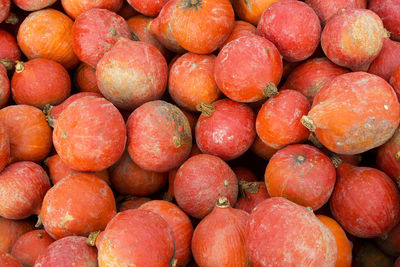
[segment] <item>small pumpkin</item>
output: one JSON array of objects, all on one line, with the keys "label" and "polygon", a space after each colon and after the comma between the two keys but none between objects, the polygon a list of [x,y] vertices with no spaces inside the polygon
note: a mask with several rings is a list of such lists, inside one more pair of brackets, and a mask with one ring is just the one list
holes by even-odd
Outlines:
[{"label": "small pumpkin", "polygon": [[62,6],[65,11],[72,19],[76,19],[79,15],[85,12],[90,9],[95,8],[99,8],[106,9],[111,11],[116,12],[121,8],[123,1],[124,0],[102,0],[98,1],[82,0],[61,0]]}]

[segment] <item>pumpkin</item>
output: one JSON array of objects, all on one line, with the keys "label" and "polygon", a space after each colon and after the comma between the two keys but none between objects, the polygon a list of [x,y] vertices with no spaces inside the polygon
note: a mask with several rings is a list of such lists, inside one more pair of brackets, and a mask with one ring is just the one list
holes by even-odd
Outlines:
[{"label": "pumpkin", "polygon": [[9,219],[23,219],[35,214],[39,214],[44,196],[50,188],[50,182],[48,176],[41,166],[35,163],[26,161],[14,163],[6,167],[0,174],[0,186],[3,192],[0,196],[0,216]]},{"label": "pumpkin", "polygon": [[151,199],[146,197],[134,197],[131,199],[129,199],[119,204],[118,208],[118,212],[120,212],[131,209],[136,209],[143,205],[145,203],[151,201]]},{"label": "pumpkin", "polygon": [[253,25],[245,21],[242,21],[238,20],[236,21],[235,22],[234,27],[231,33],[224,43],[221,47],[220,49],[222,49],[225,45],[231,41],[232,41],[241,37],[246,36],[252,35],[256,33],[256,27]]},{"label": "pumpkin", "polygon": [[40,215],[44,228],[48,234],[55,239],[59,239],[67,236],[74,235],[88,236],[92,232],[100,230],[104,230],[107,224],[116,215],[116,205],[113,194],[110,187],[101,179],[91,174],[80,173],[73,176],[65,178],[60,181],[48,191],[43,201],[42,208]]},{"label": "pumpkin", "polygon": [[250,261],[245,242],[245,230],[247,221],[249,217],[248,212],[230,207],[229,200],[225,197],[218,198],[218,200],[212,212],[202,219],[196,228],[193,235],[192,244],[193,255],[196,262],[199,266],[241,266],[248,267],[252,266]]},{"label": "pumpkin", "polygon": [[351,9],[340,12],[329,21],[324,28],[321,37],[321,45],[324,52],[331,61],[337,65],[349,68],[354,71],[366,71],[371,63],[378,55],[382,48],[385,33],[381,19],[372,11],[364,9]]},{"label": "pumpkin", "polygon": [[7,71],[5,67],[1,64],[0,65],[0,108],[5,107],[8,102],[10,94],[10,83],[9,79],[7,75]]},{"label": "pumpkin", "polygon": [[10,0],[0,0],[0,23],[7,19],[9,17],[10,7]]},{"label": "pumpkin", "polygon": [[24,104],[34,106],[42,110],[46,104],[56,105],[61,103],[70,95],[71,87],[71,83],[69,75],[65,68],[60,64],[55,61],[44,58],[36,58],[24,63],[19,61],[16,66],[16,70],[13,76],[11,83],[12,88],[11,92],[14,100],[17,104]]},{"label": "pumpkin", "polygon": [[317,215],[317,217],[333,234],[336,241],[338,256],[334,267],[351,267],[352,261],[352,251],[353,245],[351,241],[347,238],[346,234],[338,222],[327,216],[323,215]]},{"label": "pumpkin", "polygon": [[211,212],[216,202],[219,197],[227,197],[231,205],[235,205],[238,193],[238,182],[235,174],[229,166],[220,158],[212,155],[204,154],[199,154],[190,158],[179,168],[174,181],[174,193],[176,201],[180,208],[192,217],[198,218],[202,218]]},{"label": "pumpkin", "polygon": [[346,231],[355,236],[365,238],[372,238],[388,232],[399,222],[400,208],[400,196],[397,188],[394,182],[384,173],[376,169],[368,167],[357,167],[342,163],[337,170],[337,181],[330,202],[331,211],[333,215]]},{"label": "pumpkin", "polygon": [[65,11],[72,19],[76,19],[79,15],[89,10],[89,9],[96,8],[107,9],[111,11],[116,12],[119,10],[122,5],[123,0],[102,0],[98,1],[82,0],[61,0],[62,6]]},{"label": "pumpkin", "polygon": [[35,262],[39,255],[45,252],[48,246],[54,242],[55,240],[48,235],[44,230],[33,230],[35,231],[28,232],[19,237],[12,249],[11,254],[13,256],[25,266],[31,266],[33,267]]},{"label": "pumpkin", "polygon": [[218,49],[225,41],[229,36],[233,29],[234,25],[234,12],[231,4],[229,0],[177,0],[172,13],[171,22],[171,29],[173,35],[182,47],[191,52],[199,54],[208,54]]},{"label": "pumpkin", "polygon": [[23,265],[16,259],[11,255],[7,253],[4,252],[0,252],[0,264],[1,266],[14,267],[23,267]]},{"label": "pumpkin", "polygon": [[344,9],[365,9],[367,6],[367,0],[306,0],[305,2],[314,9],[315,12],[318,16],[322,24],[324,25],[333,17]]},{"label": "pumpkin", "polygon": [[94,172],[103,170],[114,164],[121,156],[124,150],[126,141],[126,129],[124,121],[118,110],[109,102],[103,98],[94,96],[87,96],[74,101],[62,112],[56,121],[53,134],[54,147],[65,164],[74,169],[81,171],[89,171]]},{"label": "pumpkin", "polygon": [[176,266],[186,266],[191,258],[191,244],[193,233],[193,227],[191,222],[189,218],[179,207],[174,204],[167,201],[161,200],[154,200],[145,203],[138,208],[141,210],[145,210],[153,212],[157,214],[165,220],[171,228],[173,232],[175,241],[175,253],[174,258],[176,261]]},{"label": "pumpkin", "polygon": [[256,136],[255,140],[250,149],[252,153],[253,153],[259,157],[265,159],[265,160],[269,160],[278,150],[274,148],[273,148],[265,143],[257,136]]},{"label": "pumpkin", "polygon": [[251,169],[241,166],[234,166],[236,167],[232,167],[232,169],[234,172],[238,180],[238,182],[243,181],[249,182],[253,182],[257,181],[257,179],[256,175]]},{"label": "pumpkin", "polygon": [[393,181],[399,185],[400,183],[400,129],[396,129],[394,134],[388,142],[378,148],[376,159],[377,167],[391,177]]},{"label": "pumpkin", "polygon": [[153,17],[158,15],[162,8],[169,0],[155,0],[157,1],[149,0],[127,0],[127,1],[134,9],[143,14],[147,16],[151,16]]},{"label": "pumpkin", "polygon": [[81,236],[69,236],[56,241],[49,245],[46,251],[38,257],[36,261],[34,266],[50,267],[51,266],[97,266],[97,252],[95,248],[91,247],[86,244],[86,238]]},{"label": "pumpkin", "polygon": [[[0,63],[1,63],[5,66],[7,70],[12,70],[14,67],[15,61],[20,60],[21,58],[21,53],[18,47],[15,37],[8,32],[0,29]],[[1,6],[0,9],[1,11]]]},{"label": "pumpkin", "polygon": [[400,256],[400,225],[398,224],[389,232],[380,236],[375,239],[375,242],[382,251],[387,254],[392,256],[396,256],[396,257]]},{"label": "pumpkin", "polygon": [[392,85],[395,91],[398,98],[399,100],[400,96],[400,64],[394,71],[391,76],[390,80],[389,80],[391,85]]},{"label": "pumpkin", "polygon": [[303,63],[297,67],[292,71],[283,85],[282,84],[281,90],[286,89],[291,89],[299,91],[309,99],[310,103],[312,103],[314,97],[321,88],[336,77],[342,74],[348,73],[349,71],[341,67],[334,64],[327,58],[323,57],[324,58],[314,58],[307,61]]},{"label": "pumpkin", "polygon": [[198,147],[203,153],[215,155],[227,161],[237,158],[246,152],[252,144],[256,136],[255,127],[255,115],[251,108],[245,104],[236,102],[228,99],[224,99],[215,102],[212,104],[201,103],[198,108],[202,113],[197,121],[196,130],[196,142]]},{"label": "pumpkin", "polygon": [[301,143],[308,139],[309,133],[308,129],[303,126],[300,121],[303,115],[307,114],[310,108],[310,104],[306,97],[297,91],[293,90],[284,90],[266,101],[261,108],[257,115],[256,122],[256,128],[257,134],[264,143],[275,149],[279,149],[289,144]]},{"label": "pumpkin", "polygon": [[167,181],[167,173],[162,173],[151,171],[145,170],[141,168],[131,160],[129,155],[126,151],[122,156],[120,160],[114,165],[112,170],[110,174],[111,179],[111,183],[114,190],[121,194],[127,195],[142,196],[147,196],[153,194],[157,192],[166,185]]},{"label": "pumpkin", "polygon": [[340,154],[358,154],[379,146],[385,143],[394,133],[399,124],[400,114],[400,106],[394,91],[388,83],[380,77],[370,74],[362,72],[353,72],[338,76],[322,88],[317,94],[314,99],[313,105],[307,116],[302,118],[302,122],[309,130],[314,131],[317,138],[323,145],[333,152]]},{"label": "pumpkin", "polygon": [[218,88],[214,78],[214,69],[216,57],[215,55],[199,55],[194,53],[188,52],[177,59],[172,65],[169,72],[168,83],[168,91],[172,99],[178,106],[191,111],[196,111],[196,106],[203,102],[211,104],[221,96],[221,92]]},{"label": "pumpkin", "polygon": [[266,186],[264,182],[248,182],[243,180],[239,182],[239,188],[240,196],[237,201],[235,208],[243,210],[250,214],[257,205],[266,199],[270,197],[267,190]]},{"label": "pumpkin", "polygon": [[92,8],[77,17],[72,27],[71,33],[72,35],[72,44],[73,50],[79,59],[79,60],[95,69],[98,62],[108,50],[109,51],[120,38],[120,37],[131,38],[131,35],[129,27],[125,20],[114,12],[105,9],[97,8]]},{"label": "pumpkin", "polygon": [[162,217],[155,213],[147,210],[132,209],[118,213],[108,224],[100,239],[96,243],[98,250],[98,261],[99,267],[112,266],[127,266],[131,265],[140,266],[168,266],[172,263],[174,255],[174,237],[172,229]]},{"label": "pumpkin", "polygon": [[230,2],[232,2],[235,12],[239,18],[245,21],[252,23],[253,25],[257,25],[258,24],[263,13],[270,5],[276,2],[281,1],[279,0],[234,0]]},{"label": "pumpkin", "polygon": [[279,1],[270,5],[264,12],[257,26],[257,33],[271,41],[276,46],[280,53],[286,61],[294,62],[301,61],[310,57],[315,51],[319,43],[321,31],[321,26],[318,18],[313,9],[306,4],[300,1]]},{"label": "pumpkin", "polygon": [[334,236],[327,227],[320,222],[313,213],[303,207],[281,197],[272,197],[258,204],[251,214],[247,223],[245,235],[247,248],[251,259],[255,266],[316,266],[334,266],[337,258],[337,248]]},{"label": "pumpkin", "polygon": [[50,6],[54,4],[57,0],[13,0],[14,3],[21,9],[27,11],[34,11],[42,9]]},{"label": "pumpkin", "polygon": [[394,71],[400,64],[400,42],[393,41],[388,38],[384,38],[383,46],[379,54],[371,64],[368,70],[368,72],[376,75],[381,77],[389,82],[389,80]]},{"label": "pumpkin", "polygon": [[214,73],[216,82],[219,88],[226,96],[235,101],[242,102],[255,102],[264,98],[272,96],[277,93],[276,85],[279,83],[282,75],[282,59],[277,49],[274,44],[262,37],[254,35],[240,37],[232,41],[225,45],[218,55],[216,60]]},{"label": "pumpkin", "polygon": [[171,52],[158,41],[156,37],[150,30],[151,25],[153,20],[153,18],[148,17],[141,15],[136,15],[138,16],[130,17],[127,21],[128,25],[132,31],[135,36],[134,39],[136,37],[141,41],[148,43],[154,46],[160,51],[167,61],[172,57],[172,56]]},{"label": "pumpkin", "polygon": [[41,162],[47,155],[50,151],[52,146],[51,130],[46,121],[44,114],[38,109],[34,107],[26,105],[11,105],[0,110],[0,120],[5,127],[8,134],[10,145],[10,153],[9,162],[26,161]]},{"label": "pumpkin", "polygon": [[81,63],[74,73],[74,84],[79,91],[84,92],[92,92],[96,93],[101,94],[99,88],[98,90],[96,74],[96,69],[89,66],[83,63]]},{"label": "pumpkin", "polygon": [[140,167],[146,170],[158,172],[166,172],[181,165],[187,158],[191,150],[192,142],[192,137],[189,123],[186,117],[176,106],[161,100],[156,100],[145,103],[134,111],[130,116],[127,123],[128,135],[128,152],[133,161]]},{"label": "pumpkin", "polygon": [[386,29],[391,33],[391,37],[395,40],[400,41],[400,15],[397,11],[400,7],[400,3],[395,0],[370,0],[368,4],[368,8],[377,14],[381,18]]},{"label": "pumpkin", "polygon": [[147,43],[138,41],[133,41],[122,37],[111,50],[104,55],[98,63],[96,70],[97,82],[100,92],[111,102],[118,108],[132,110],[149,101],[160,99],[166,89],[168,74],[168,68],[165,59],[159,51],[153,46]]},{"label": "pumpkin", "polygon": [[28,221],[22,220],[11,220],[3,218],[0,217],[0,252],[5,252],[10,253],[16,241],[17,241],[19,237],[28,232],[34,230],[34,228],[33,224]]},{"label": "pumpkin", "polygon": [[56,61],[63,65],[68,70],[73,68],[77,65],[79,61],[72,48],[72,31],[73,21],[66,15],[54,9],[46,9],[30,13],[29,15],[23,22],[19,28],[17,38],[18,44],[23,53],[30,59],[41,57]]}]

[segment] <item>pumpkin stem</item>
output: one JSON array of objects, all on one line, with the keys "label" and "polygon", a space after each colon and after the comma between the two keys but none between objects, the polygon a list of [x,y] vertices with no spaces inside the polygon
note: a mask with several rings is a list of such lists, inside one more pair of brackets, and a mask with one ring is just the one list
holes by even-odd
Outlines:
[{"label": "pumpkin stem", "polygon": [[397,151],[394,156],[395,160],[398,161],[399,161],[400,157],[400,151]]},{"label": "pumpkin stem", "polygon": [[20,72],[24,71],[25,67],[24,63],[21,61],[16,61],[15,70],[16,73],[22,73]]},{"label": "pumpkin stem", "polygon": [[380,234],[379,238],[385,240],[389,237],[389,234],[387,233],[385,233],[381,235]]},{"label": "pumpkin stem", "polygon": [[216,206],[219,208],[226,208],[230,207],[230,205],[229,200],[225,197],[220,197],[217,201]]},{"label": "pumpkin stem", "polygon": [[174,201],[173,200],[173,198],[167,193],[169,192],[165,192],[163,195],[163,200],[170,202]]},{"label": "pumpkin stem", "polygon": [[305,207],[306,210],[312,213],[313,213],[313,209],[310,207]]},{"label": "pumpkin stem", "polygon": [[296,157],[296,161],[301,164],[305,162],[306,160],[306,158],[302,155],[297,155]]},{"label": "pumpkin stem", "polygon": [[278,90],[274,83],[270,82],[264,87],[263,92],[263,94],[267,97],[271,97],[276,95],[278,94]]},{"label": "pumpkin stem", "polygon": [[0,64],[3,64],[6,69],[8,70],[12,70],[14,66],[13,60],[12,62],[11,60],[7,58],[3,58],[1,59],[0,60]]},{"label": "pumpkin stem", "polygon": [[86,240],[86,244],[93,247],[96,246],[96,240],[99,235],[102,232],[100,231],[96,231],[91,233],[90,233],[89,237]]},{"label": "pumpkin stem", "polygon": [[46,104],[44,108],[43,109],[43,113],[45,114],[46,120],[50,127],[54,128],[55,120],[53,116],[51,115],[51,111],[53,108],[53,106],[49,104]]},{"label": "pumpkin stem", "polygon": [[134,41],[140,41],[139,37],[131,30],[130,31],[131,35],[131,39]]},{"label": "pumpkin stem", "polygon": [[37,221],[35,225],[36,228],[40,228],[42,226],[42,222],[41,217],[42,216],[38,215]]},{"label": "pumpkin stem", "polygon": [[208,117],[210,117],[213,113],[215,110],[215,106],[213,104],[209,104],[205,102],[201,101],[201,103],[196,106],[196,110],[201,112],[203,116]]},{"label": "pumpkin stem", "polygon": [[4,22],[8,24],[15,25],[19,22],[19,19],[15,13],[11,12],[10,11],[9,16]]},{"label": "pumpkin stem", "polygon": [[337,154],[333,153],[331,153],[330,158],[335,168],[337,168],[341,165],[343,161],[342,160]]},{"label": "pumpkin stem", "polygon": [[173,262],[169,265],[172,267],[176,267],[178,262],[177,259],[174,258],[172,261]]},{"label": "pumpkin stem", "polygon": [[314,132],[316,129],[316,127],[313,121],[310,117],[306,116],[303,116],[300,121],[301,121],[301,122],[309,131]]},{"label": "pumpkin stem", "polygon": [[192,6],[197,5],[199,1],[197,0],[191,0],[190,3]]},{"label": "pumpkin stem", "polygon": [[384,29],[384,38],[390,38],[391,34],[391,32],[385,28]]},{"label": "pumpkin stem", "polygon": [[244,197],[248,198],[247,194],[245,193],[248,192],[252,194],[255,194],[259,192],[260,185],[256,182],[251,182],[243,181],[243,180],[239,182],[239,192],[241,193],[242,197]]},{"label": "pumpkin stem", "polygon": [[308,138],[308,142],[309,140],[315,147],[319,148],[323,148],[323,147],[322,143],[318,140],[315,134],[316,133],[311,132]]}]

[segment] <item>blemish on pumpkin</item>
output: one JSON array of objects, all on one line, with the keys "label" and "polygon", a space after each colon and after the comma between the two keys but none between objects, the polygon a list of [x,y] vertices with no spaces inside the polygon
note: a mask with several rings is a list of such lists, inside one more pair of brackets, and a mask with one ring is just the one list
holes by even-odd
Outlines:
[{"label": "blemish on pumpkin", "polygon": [[58,226],[60,227],[64,227],[65,223],[69,221],[74,221],[72,220],[76,219],[67,212],[63,219],[62,220],[59,224]]},{"label": "blemish on pumpkin", "polygon": [[118,33],[116,29],[115,28],[111,28],[109,32],[110,32],[111,35],[115,37]]},{"label": "blemish on pumpkin", "polygon": [[177,148],[181,145],[181,141],[179,137],[175,136],[173,136],[173,142],[175,147]]},{"label": "blemish on pumpkin", "polygon": [[301,164],[305,162],[306,160],[306,158],[302,155],[297,155],[296,157],[296,161]]},{"label": "blemish on pumpkin", "polygon": [[400,158],[400,151],[397,151],[394,156],[394,157],[397,162]]},{"label": "blemish on pumpkin", "polygon": [[67,137],[67,131],[66,133],[65,131],[61,133],[61,137],[64,139],[68,138]]},{"label": "blemish on pumpkin", "polygon": [[228,180],[224,180],[223,183],[225,187],[228,187],[229,183]]}]

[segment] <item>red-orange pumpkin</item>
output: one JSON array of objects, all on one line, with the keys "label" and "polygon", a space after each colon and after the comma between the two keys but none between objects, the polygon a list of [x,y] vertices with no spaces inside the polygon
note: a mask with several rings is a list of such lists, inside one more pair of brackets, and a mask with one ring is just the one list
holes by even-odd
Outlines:
[{"label": "red-orange pumpkin", "polygon": [[400,129],[397,129],[391,139],[379,148],[376,158],[376,162],[379,169],[383,171],[392,178],[393,181],[400,185]]},{"label": "red-orange pumpkin", "polygon": [[250,214],[257,205],[266,199],[270,197],[267,190],[266,186],[264,182],[247,182],[243,180],[239,182],[239,188],[240,196],[235,206],[235,208],[243,210]]},{"label": "red-orange pumpkin", "polygon": [[398,99],[400,99],[400,64],[394,71],[391,76],[389,80],[391,85],[392,85],[397,95]]},{"label": "red-orange pumpkin", "polygon": [[0,252],[5,252],[10,253],[15,243],[18,239],[21,236],[25,233],[34,230],[34,227],[32,223],[24,220],[11,220],[3,218],[0,217]]},{"label": "red-orange pumpkin", "polygon": [[0,23],[7,19],[9,17],[10,5],[10,0],[0,0]]},{"label": "red-orange pumpkin", "polygon": [[98,0],[94,1],[90,0],[61,0],[62,6],[65,11],[72,19],[76,19],[79,15],[85,12],[90,9],[94,8],[98,8],[107,9],[111,11],[117,12],[120,8],[122,6],[123,0]]},{"label": "red-orange pumpkin", "polygon": [[7,75],[7,71],[5,67],[1,64],[0,65],[0,108],[4,107],[7,103],[9,99],[10,93],[10,83],[9,79]]},{"label": "red-orange pumpkin", "polygon": [[83,92],[92,92],[101,94],[99,88],[98,90],[96,74],[96,69],[89,66],[83,63],[81,63],[74,73],[74,84],[77,88],[78,89]]},{"label": "red-orange pumpkin", "polygon": [[[7,70],[12,70],[14,66],[16,60],[20,60],[21,58],[21,53],[18,47],[15,37],[8,32],[0,29],[0,63],[4,65],[5,66]],[[2,9],[0,3],[0,10]],[[2,12],[1,10],[0,13]],[[0,20],[1,22],[1,17]]]},{"label": "red-orange pumpkin", "polygon": [[236,167],[232,167],[232,169],[237,177],[238,181],[238,182],[243,181],[249,182],[253,182],[257,181],[257,179],[256,175],[251,169],[241,166],[234,166]]},{"label": "red-orange pumpkin", "polygon": [[257,136],[255,140],[250,149],[254,154],[261,158],[266,159],[264,160],[269,160],[278,150],[266,144]]},{"label": "red-orange pumpkin", "polygon": [[383,46],[379,54],[371,64],[369,67],[368,72],[379,76],[389,82],[389,80],[394,71],[400,64],[400,56],[399,58],[400,50],[400,42],[393,41],[388,38],[384,38]]},{"label": "red-orange pumpkin", "polygon": [[234,27],[230,35],[225,41],[223,45],[222,45],[220,49],[221,49],[228,43],[243,36],[245,36],[252,35],[256,33],[256,27],[249,23],[244,21],[237,20],[235,23]]},{"label": "red-orange pumpkin", "polygon": [[120,212],[131,209],[136,209],[143,205],[145,203],[151,201],[151,199],[146,197],[137,197],[139,198],[134,197],[134,198],[121,202],[118,207],[118,212]]},{"label": "red-orange pumpkin", "polygon": [[7,253],[4,252],[0,252],[0,264],[1,266],[14,267],[23,267],[23,265],[16,259],[11,255]]},{"label": "red-orange pumpkin", "polygon": [[14,3],[20,8],[26,11],[33,11],[42,9],[50,6],[54,4],[57,0],[13,0]]},{"label": "red-orange pumpkin", "polygon": [[367,0],[306,0],[305,2],[311,6],[314,10],[318,16],[322,24],[326,24],[329,20],[344,9],[355,9],[359,8],[359,9],[367,7]]},{"label": "red-orange pumpkin", "polygon": [[127,0],[127,1],[134,9],[143,14],[147,16],[151,16],[153,17],[158,15],[162,8],[169,0]]},{"label": "red-orange pumpkin", "polygon": [[275,2],[281,1],[279,0],[233,0],[230,2],[232,2],[235,12],[239,18],[245,21],[252,23],[253,25],[257,25],[263,13],[269,6]]}]

